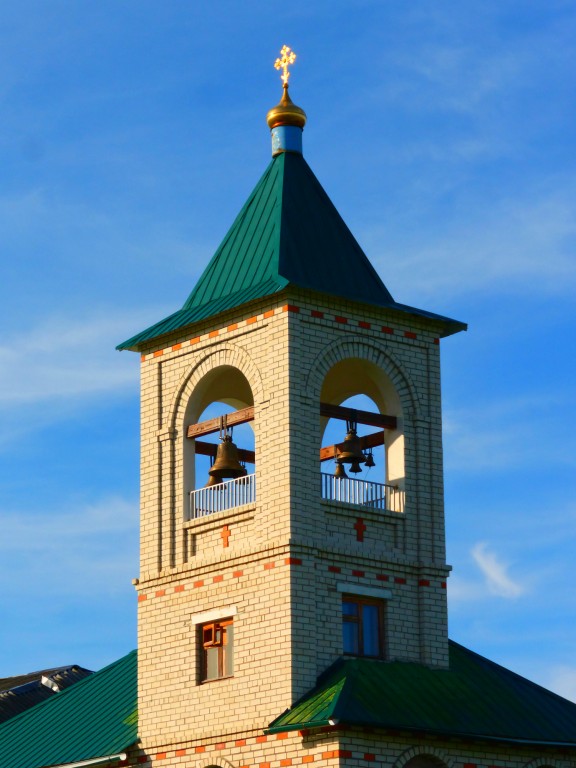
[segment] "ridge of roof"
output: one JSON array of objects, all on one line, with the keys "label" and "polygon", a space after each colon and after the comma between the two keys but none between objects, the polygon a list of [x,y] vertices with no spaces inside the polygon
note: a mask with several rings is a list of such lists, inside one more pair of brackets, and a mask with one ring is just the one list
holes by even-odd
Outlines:
[{"label": "ridge of roof", "polygon": [[0,725],[0,764],[5,768],[42,768],[46,766],[67,764],[118,753],[135,743],[137,736],[137,651],[132,651],[120,659]]},{"label": "ridge of roof", "polygon": [[[450,664],[449,669],[434,669],[412,662],[389,662],[364,658],[340,659],[319,678],[316,686],[268,726],[267,733],[314,728],[335,724],[387,728],[410,731],[419,731],[493,741],[569,747],[576,748],[576,705],[507,669],[449,640]],[[336,697],[335,690],[346,692]]]},{"label": "ridge of roof", "polygon": [[290,285],[353,301],[416,315],[422,318],[441,322],[449,333],[464,329],[466,324],[395,302],[392,296],[302,155],[295,152],[285,152],[274,157],[251,193],[181,309],[120,344],[117,349],[138,349],[141,344],[252,300],[272,295]]}]

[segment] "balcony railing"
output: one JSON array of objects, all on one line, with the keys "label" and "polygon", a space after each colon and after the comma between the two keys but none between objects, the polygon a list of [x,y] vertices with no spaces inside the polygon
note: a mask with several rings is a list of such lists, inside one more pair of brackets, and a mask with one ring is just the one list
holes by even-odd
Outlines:
[{"label": "balcony railing", "polygon": [[349,478],[337,478],[330,474],[321,473],[322,487],[322,498],[326,500],[335,501],[364,506],[379,510],[383,510],[402,513],[404,509],[404,491],[393,485],[384,484]]},{"label": "balcony railing", "polygon": [[193,520],[232,508],[254,503],[256,498],[256,478],[254,473],[246,476],[207,487],[190,492],[188,519]]},{"label": "balcony railing", "polygon": [[[331,474],[321,473],[322,499],[364,506],[377,510],[383,510],[402,513],[404,509],[404,491],[395,486],[350,478],[336,478]],[[254,503],[256,499],[256,477],[254,473],[246,476],[189,492],[189,502],[188,519],[192,520],[202,518],[218,512]]]}]

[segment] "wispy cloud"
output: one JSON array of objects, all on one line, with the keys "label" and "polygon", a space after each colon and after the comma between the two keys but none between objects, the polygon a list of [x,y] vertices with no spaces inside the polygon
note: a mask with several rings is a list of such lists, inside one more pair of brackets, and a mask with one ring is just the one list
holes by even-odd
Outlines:
[{"label": "wispy cloud", "polygon": [[[362,239],[376,257],[375,262],[394,295],[394,286],[404,286],[402,300],[406,300],[406,290],[410,291],[410,300],[423,300],[447,293],[452,296],[490,291],[497,294],[528,293],[558,295],[573,290],[576,285],[576,263],[573,257],[573,246],[576,235],[576,223],[573,212],[576,202],[576,192],[571,185],[562,186],[562,180],[550,180],[550,190],[520,195],[515,199],[492,200],[492,196],[476,201],[470,199],[467,211],[462,211],[458,221],[451,224],[448,214],[441,231],[435,234],[427,230],[425,241],[417,232],[409,239],[405,232],[385,232],[380,229],[364,233]],[[390,253],[396,254],[394,259],[389,258]]]},{"label": "wispy cloud", "polygon": [[487,587],[492,594],[505,598],[514,598],[518,597],[524,593],[524,587],[519,583],[513,580],[508,573],[508,565],[500,561],[498,555],[494,552],[489,550],[488,546],[485,542],[480,542],[473,547],[471,553],[473,558],[485,577]]},{"label": "wispy cloud", "polygon": [[58,402],[65,403],[80,397],[89,399],[101,395],[117,395],[136,391],[138,383],[138,366],[130,355],[120,356],[114,349],[116,343],[127,335],[127,329],[138,328],[142,319],[141,312],[94,315],[80,320],[73,316],[48,318],[25,332],[15,334],[0,345],[0,408],[11,408],[20,404]]},{"label": "wispy cloud", "polygon": [[2,514],[2,536],[0,540],[0,581],[4,584],[5,596],[18,593],[21,597],[38,593],[38,582],[28,579],[31,573],[41,574],[42,589],[56,605],[70,596],[95,592],[114,593],[125,591],[131,577],[137,574],[137,548],[138,506],[136,502],[117,497],[99,499],[98,503],[73,505],[69,502],[66,509],[43,509],[40,515],[34,509]]}]

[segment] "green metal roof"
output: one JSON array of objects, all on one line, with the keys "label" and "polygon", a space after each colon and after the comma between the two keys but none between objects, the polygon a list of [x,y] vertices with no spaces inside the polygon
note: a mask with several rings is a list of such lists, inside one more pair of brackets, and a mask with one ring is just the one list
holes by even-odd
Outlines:
[{"label": "green metal roof", "polygon": [[433,669],[414,663],[392,662],[364,659],[341,659],[321,676],[316,687],[269,725],[268,732],[275,733],[290,730],[299,730],[337,724],[387,728],[511,742],[576,747],[576,705],[451,641],[450,646],[450,666],[448,670]]},{"label": "green metal roof", "polygon": [[134,651],[107,667],[0,725],[0,765],[4,768],[36,768],[67,764],[120,753],[137,741],[137,655]]},{"label": "green metal roof", "polygon": [[286,152],[274,158],[246,202],[182,309],[119,345],[117,349],[137,349],[143,343],[229,309],[238,307],[251,300],[271,295],[293,285],[352,300],[393,309],[438,321],[445,325],[449,333],[464,329],[465,325],[445,317],[396,303],[301,154]]}]

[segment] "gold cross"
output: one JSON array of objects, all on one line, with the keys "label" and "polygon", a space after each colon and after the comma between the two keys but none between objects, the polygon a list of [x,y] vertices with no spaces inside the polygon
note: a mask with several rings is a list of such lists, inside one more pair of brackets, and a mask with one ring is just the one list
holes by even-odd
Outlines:
[{"label": "gold cross", "polygon": [[284,45],[280,51],[281,57],[276,59],[274,66],[277,70],[283,69],[281,77],[284,87],[287,87],[290,74],[288,67],[294,63],[296,59],[296,55],[288,46]]}]

